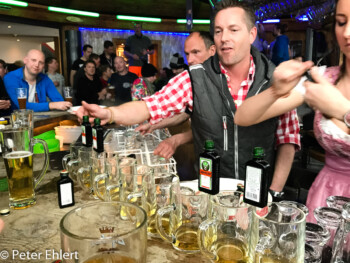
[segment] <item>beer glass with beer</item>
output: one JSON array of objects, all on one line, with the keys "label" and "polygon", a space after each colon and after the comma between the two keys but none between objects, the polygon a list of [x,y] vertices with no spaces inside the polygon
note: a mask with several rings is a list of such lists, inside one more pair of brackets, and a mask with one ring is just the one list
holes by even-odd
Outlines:
[{"label": "beer glass with beer", "polygon": [[68,86],[67,86],[63,88],[64,97],[65,101],[67,101],[73,103],[73,91],[72,87]]},{"label": "beer glass with beer", "polygon": [[16,92],[19,105],[19,109],[26,109],[27,93],[27,88],[23,87],[19,87],[21,88],[16,88]]},{"label": "beer glass with beer", "polygon": [[296,207],[288,204],[282,204],[273,202],[268,204],[268,206],[262,209],[256,209],[252,216],[252,223],[249,252],[249,259],[253,262],[272,262],[295,263],[304,262],[305,242],[305,215],[303,211]]},{"label": "beer glass with beer", "polygon": [[200,224],[198,232],[198,240],[201,252],[214,262],[239,262],[244,263],[248,262],[248,247],[250,243],[251,215],[252,211],[252,207],[243,203],[243,193],[236,191],[223,191],[214,196],[210,196],[211,212],[211,217]]},{"label": "beer glass with beer", "polygon": [[144,210],[132,204],[123,202],[97,202],[78,207],[65,215],[60,222],[61,238],[61,247],[64,252],[77,252],[78,259],[74,257],[65,260],[66,263],[73,263],[77,262],[86,263],[109,262],[138,263],[146,263],[147,253],[147,217]]},{"label": "beer glass with beer", "polygon": [[[198,245],[197,234],[199,226],[203,221],[207,219],[208,213],[208,194],[201,192],[195,187],[191,188],[180,184],[180,187],[176,186],[171,189],[170,205],[159,209],[156,216],[156,227],[161,237],[165,240],[171,243],[176,250],[187,253],[194,253],[199,252],[200,249]],[[168,235],[163,227],[163,216],[169,216],[169,233]]]},{"label": "beer glass with beer", "polygon": [[[0,130],[0,135],[1,147],[6,169],[8,180],[10,206],[16,209],[21,209],[29,207],[36,203],[35,189],[37,188],[47,169],[48,165],[48,148],[45,141],[38,139],[31,138],[29,130],[25,126],[20,128],[13,128]],[[44,149],[44,164],[39,175],[35,178],[33,174],[33,146],[38,143],[42,144]]]}]

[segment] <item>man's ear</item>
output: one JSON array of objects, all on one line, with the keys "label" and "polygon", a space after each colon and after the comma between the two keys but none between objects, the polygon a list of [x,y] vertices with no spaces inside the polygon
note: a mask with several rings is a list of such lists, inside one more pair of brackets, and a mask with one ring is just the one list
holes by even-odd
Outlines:
[{"label": "man's ear", "polygon": [[216,51],[216,46],[215,45],[211,45],[209,49],[209,53],[211,57],[212,56],[215,55]]},{"label": "man's ear", "polygon": [[255,40],[257,36],[257,29],[254,25],[250,31],[250,44],[252,44]]}]

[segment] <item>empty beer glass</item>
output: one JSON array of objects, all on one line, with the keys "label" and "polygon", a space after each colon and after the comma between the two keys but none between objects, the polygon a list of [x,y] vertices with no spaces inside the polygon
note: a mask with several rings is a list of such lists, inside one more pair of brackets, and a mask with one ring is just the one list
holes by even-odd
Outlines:
[{"label": "empty beer glass", "polygon": [[325,246],[323,247],[322,252],[322,263],[326,263],[331,262],[332,254],[332,250],[334,238],[337,229],[340,224],[341,220],[341,210],[335,209],[336,208],[324,207],[319,207],[314,210],[314,215],[316,219],[318,224],[324,227],[329,231],[330,235],[330,237]]},{"label": "empty beer glass", "polygon": [[[75,142],[70,145],[70,153],[64,156],[62,160],[62,165],[63,169],[68,171],[70,175],[70,177],[74,180],[76,180],[76,175],[78,164],[77,166],[78,160],[78,150],[84,145],[80,142]],[[70,165],[67,164],[70,163]]]},{"label": "empty beer glass", "polygon": [[[21,209],[29,207],[36,203],[35,189],[37,188],[43,177],[48,167],[48,149],[45,141],[38,139],[33,139],[28,128],[13,128],[9,129],[0,130],[0,134],[1,148],[6,168],[8,181],[10,206],[16,209]],[[42,144],[44,149],[44,163],[40,173],[37,177],[33,177],[33,146],[38,143]]]},{"label": "empty beer glass", "polygon": [[336,208],[337,209],[342,210],[344,205],[345,204],[350,202],[350,198],[341,196],[329,196],[326,200],[327,206],[332,208]]},{"label": "empty beer glass", "polygon": [[13,128],[26,127],[29,129],[31,138],[33,136],[34,122],[34,114],[33,110],[30,110],[22,109],[20,110],[14,110],[11,114],[11,120]]},{"label": "empty beer glass", "polygon": [[249,257],[252,262],[269,262],[298,263],[304,261],[305,233],[305,214],[300,209],[286,204],[274,203],[269,203],[265,209],[257,209],[253,213],[251,237],[249,252]]},{"label": "empty beer glass", "polygon": [[[178,187],[172,187],[171,192],[170,205],[159,209],[156,216],[156,227],[161,237],[165,240],[172,243],[173,247],[177,250],[187,253],[195,253],[200,251],[197,239],[197,232],[200,224],[207,219],[208,213],[208,194],[198,191],[198,188],[193,188],[182,186]],[[163,227],[163,217],[165,216],[169,217],[169,235]]]},{"label": "empty beer glass", "polygon": [[91,157],[95,154],[92,148],[84,147],[83,147],[78,150],[78,164],[79,168],[77,172],[77,180],[82,189],[89,194],[92,193],[91,171],[92,170],[91,163]]},{"label": "empty beer glass", "polygon": [[211,212],[211,217],[200,224],[198,234],[198,240],[201,252],[214,262],[248,262],[248,247],[250,243],[250,232],[252,208],[242,202],[243,192],[227,191],[223,191],[214,196],[210,196]]},{"label": "empty beer glass", "polygon": [[[64,260],[67,263],[73,263],[80,262],[84,263],[105,262],[145,263],[147,256],[147,219],[145,211],[141,208],[129,203],[119,202],[98,202],[76,208],[65,215],[60,222],[61,238],[61,246],[63,253],[68,252],[72,253],[76,252],[78,259],[74,255],[69,259]],[[122,210],[126,212],[122,216]]]}]

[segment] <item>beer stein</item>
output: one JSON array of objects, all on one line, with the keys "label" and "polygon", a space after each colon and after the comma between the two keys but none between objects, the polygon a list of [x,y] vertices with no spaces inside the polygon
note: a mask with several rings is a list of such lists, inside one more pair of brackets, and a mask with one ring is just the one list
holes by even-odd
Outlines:
[{"label": "beer stein", "polygon": [[[80,142],[77,142],[70,145],[70,153],[64,156],[62,160],[62,165],[63,169],[68,171],[70,175],[70,177],[74,180],[76,180],[76,176],[78,159],[78,150],[84,145]],[[69,167],[68,164],[68,163],[70,163]]]},{"label": "beer stein", "polygon": [[26,127],[28,128],[30,132],[30,136],[33,137],[34,119],[34,114],[33,110],[20,109],[18,110],[14,110],[11,114],[11,120],[13,128]]},{"label": "beer stein", "polygon": [[[176,186],[171,189],[170,205],[159,209],[156,216],[156,227],[161,237],[172,244],[175,249],[187,253],[194,253],[199,252],[200,249],[198,245],[197,234],[199,226],[203,221],[207,219],[208,213],[208,194],[198,191],[198,188],[192,188],[179,185],[180,187]],[[163,227],[163,218],[166,214],[169,218],[169,233],[168,235]]]},{"label": "beer stein", "polygon": [[92,193],[91,174],[91,157],[96,155],[95,154],[91,147],[83,147],[78,150],[78,164],[79,168],[77,172],[77,179],[78,183],[85,192]]},{"label": "beer stein", "polygon": [[304,212],[304,213],[306,217],[309,213],[309,209],[303,204],[293,201],[285,200],[280,201],[281,204],[285,204],[290,205],[294,207],[298,208]]},{"label": "beer stein", "polygon": [[316,219],[318,224],[324,227],[328,230],[330,234],[330,238],[324,246],[322,250],[322,263],[328,263],[331,261],[332,255],[332,250],[334,238],[336,231],[340,224],[341,220],[341,210],[335,209],[336,208],[324,207],[319,207],[314,210],[314,215]]},{"label": "beer stein", "polygon": [[[35,189],[38,187],[48,167],[48,148],[45,141],[38,139],[31,138],[31,134],[29,128],[12,128],[8,129],[0,130],[1,148],[8,178],[9,194],[9,199],[10,207],[17,209],[21,209],[29,207],[36,203]],[[44,163],[40,173],[37,177],[34,177],[33,172],[33,146],[38,143],[42,144],[44,149]]]},{"label": "beer stein", "polygon": [[340,224],[336,232],[334,239],[332,251],[333,251],[331,263],[341,263],[350,262],[350,202],[348,203],[347,203],[343,206],[341,223]]},{"label": "beer stein", "polygon": [[330,237],[330,234],[328,230],[324,227],[318,224],[311,223],[307,222],[306,225],[305,240],[306,244],[308,244],[313,247],[318,248],[321,252],[323,248],[323,247],[328,241]]},{"label": "beer stein", "polygon": [[[156,173],[154,174],[150,173],[145,175],[143,179],[146,196],[147,206],[148,226],[147,231],[149,236],[155,238],[160,238],[156,228],[156,214],[159,209],[168,205],[170,205],[171,187],[179,187],[180,182],[179,178],[176,174],[170,173]],[[169,217],[164,216],[162,219],[162,228],[165,229],[166,234],[169,234]]]},{"label": "beer stein", "polygon": [[343,207],[345,204],[350,202],[350,198],[349,197],[337,196],[329,196],[326,200],[327,206],[333,208],[335,208],[341,210],[343,209]]},{"label": "beer stein", "polygon": [[19,109],[26,109],[27,96],[28,90],[26,87],[19,87],[21,88],[16,88],[16,93],[19,106]]},{"label": "beer stein", "polygon": [[249,250],[249,257],[252,262],[291,262],[304,262],[305,236],[305,215],[303,211],[293,206],[277,203],[269,203],[267,207],[260,209],[257,208],[252,217],[252,223],[251,238]]},{"label": "beer stein", "polygon": [[202,253],[214,262],[248,262],[248,247],[250,243],[250,231],[252,207],[242,202],[243,196],[243,192],[229,191],[223,191],[214,196],[210,196],[211,212],[211,217],[200,224],[198,232],[198,242]]},{"label": "beer stein", "polygon": [[[145,211],[141,208],[129,203],[119,202],[97,202],[81,206],[67,213],[61,220],[60,224],[62,252],[71,255],[65,258],[64,262],[69,263],[83,262],[81,263],[106,262],[141,263],[146,263],[147,255],[147,217]],[[122,211],[126,212],[122,215]]]}]

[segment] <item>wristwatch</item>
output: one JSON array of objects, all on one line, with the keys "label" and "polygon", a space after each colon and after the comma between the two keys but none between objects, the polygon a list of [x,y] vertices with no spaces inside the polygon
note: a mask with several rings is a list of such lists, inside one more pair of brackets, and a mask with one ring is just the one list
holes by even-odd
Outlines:
[{"label": "wristwatch", "polygon": [[283,199],[284,196],[284,192],[283,191],[279,192],[277,192],[273,190],[269,189],[269,192],[272,196],[274,200],[277,199]]},{"label": "wristwatch", "polygon": [[346,112],[344,116],[344,122],[349,129],[350,127],[350,110]]}]

